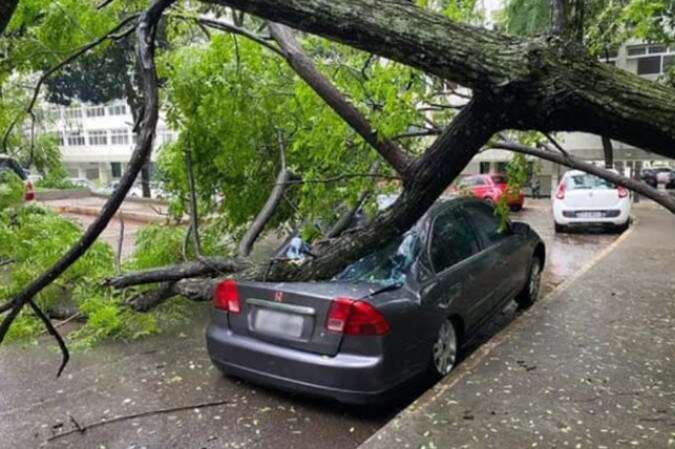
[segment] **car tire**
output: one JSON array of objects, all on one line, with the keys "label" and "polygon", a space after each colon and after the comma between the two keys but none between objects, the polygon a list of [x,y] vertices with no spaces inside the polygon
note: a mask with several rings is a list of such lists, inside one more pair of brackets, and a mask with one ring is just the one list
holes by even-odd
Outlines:
[{"label": "car tire", "polygon": [[444,377],[452,371],[457,361],[459,349],[459,341],[457,331],[454,324],[450,319],[446,319],[440,326],[436,340],[432,347],[432,357],[430,365],[430,371],[433,377],[437,379]]},{"label": "car tire", "polygon": [[491,206],[493,206],[493,208],[496,204],[493,198],[489,197],[484,197],[483,200],[484,201]]},{"label": "car tire", "polygon": [[518,212],[522,210],[523,208],[523,206],[518,204],[516,205],[514,205],[510,206],[510,210],[513,212]]},{"label": "car tire", "polygon": [[629,229],[630,224],[630,220],[628,220],[623,224],[615,226],[614,230],[615,230],[616,233],[622,233]]},{"label": "car tire", "polygon": [[530,264],[527,282],[522,291],[516,296],[515,300],[519,307],[519,308],[524,309],[528,308],[535,303],[539,296],[541,284],[542,266],[542,262],[540,258],[535,256],[532,259]]}]

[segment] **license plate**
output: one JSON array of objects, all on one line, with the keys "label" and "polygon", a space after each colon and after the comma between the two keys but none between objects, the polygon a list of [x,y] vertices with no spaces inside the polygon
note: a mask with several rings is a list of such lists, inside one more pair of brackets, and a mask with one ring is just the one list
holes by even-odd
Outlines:
[{"label": "license plate", "polygon": [[605,215],[601,212],[581,212],[577,213],[577,218],[601,218]]},{"label": "license plate", "polygon": [[264,333],[297,338],[301,337],[303,326],[303,316],[291,314],[265,309],[258,309],[255,317],[254,326],[255,330]]}]

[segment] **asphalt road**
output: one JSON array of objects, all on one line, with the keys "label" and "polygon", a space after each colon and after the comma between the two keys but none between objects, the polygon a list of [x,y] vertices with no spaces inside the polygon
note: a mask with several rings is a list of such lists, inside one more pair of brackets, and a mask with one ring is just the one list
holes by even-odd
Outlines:
[{"label": "asphalt road", "polygon": [[[328,401],[316,400],[265,389],[223,376],[211,365],[204,348],[203,329],[207,314],[207,306],[196,306],[190,325],[174,333],[159,335],[136,342],[107,344],[86,352],[76,352],[62,379],[54,379],[60,357],[55,350],[44,345],[27,347],[5,346],[0,351],[0,448],[141,449],[195,448],[355,448],[430,385],[421,383],[396,393],[397,403],[384,409],[354,408]],[[612,242],[617,235],[585,234],[554,235],[547,201],[538,201],[512,218],[530,223],[543,237],[548,247],[548,261],[545,274],[545,291],[550,291],[586,263],[591,256]],[[484,329],[469,347],[474,350],[514,319],[515,309],[511,305]],[[184,409],[128,419],[59,437],[67,431],[117,417],[176,407],[188,407]],[[215,401],[227,401],[219,406],[196,406]]]}]

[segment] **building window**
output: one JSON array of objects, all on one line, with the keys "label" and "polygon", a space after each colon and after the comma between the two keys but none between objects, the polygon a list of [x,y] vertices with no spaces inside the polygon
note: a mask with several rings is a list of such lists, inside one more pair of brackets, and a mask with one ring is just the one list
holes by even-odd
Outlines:
[{"label": "building window", "polygon": [[675,51],[675,47],[670,47],[660,44],[655,44],[651,45],[639,45],[627,47],[628,58],[637,61],[637,75],[658,75],[666,72],[673,63],[673,59]]},{"label": "building window", "polygon": [[101,117],[105,116],[105,107],[103,106],[95,106],[93,107],[88,107],[86,110],[86,116],[89,117]]},{"label": "building window", "polygon": [[657,74],[661,73],[661,56],[651,56],[637,59],[637,75]]},{"label": "building window", "polygon": [[107,145],[107,134],[106,130],[91,130],[88,132],[89,140],[89,145]]},{"label": "building window", "polygon": [[111,144],[116,145],[128,145],[129,141],[128,132],[126,128],[121,128],[117,129],[111,129]]},{"label": "building window", "polygon": [[132,132],[132,142],[135,146],[137,144],[138,140],[138,134],[134,132]]},{"label": "building window", "polygon": [[53,122],[61,118],[61,112],[59,108],[49,108],[47,112],[47,119],[52,122]]},{"label": "building window", "polygon": [[64,114],[66,119],[82,118],[82,112],[81,108],[77,107],[72,107],[66,109]]},{"label": "building window", "polygon": [[125,115],[126,113],[126,105],[122,104],[118,104],[120,105],[114,105],[108,106],[108,114],[111,115]]},{"label": "building window", "polygon": [[56,131],[54,134],[55,139],[56,139],[58,147],[59,146],[64,146],[64,136],[62,132],[60,131]]},{"label": "building window", "polygon": [[480,162],[479,167],[479,173],[482,174],[486,174],[490,172],[490,162]]},{"label": "building window", "polygon": [[68,147],[69,146],[81,146],[85,145],[85,138],[82,134],[80,130],[75,130],[77,131],[69,131],[68,130],[66,139]]},{"label": "building window", "polygon": [[122,175],[122,167],[120,162],[111,162],[111,173],[113,178],[120,178]]}]

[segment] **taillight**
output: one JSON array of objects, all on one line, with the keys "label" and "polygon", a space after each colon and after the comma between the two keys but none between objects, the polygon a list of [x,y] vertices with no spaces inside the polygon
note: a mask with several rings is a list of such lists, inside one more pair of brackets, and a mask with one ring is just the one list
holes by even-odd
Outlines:
[{"label": "taillight", "polygon": [[621,186],[618,186],[617,189],[619,198],[626,198],[628,195],[628,190],[625,188]]},{"label": "taillight", "polygon": [[347,335],[384,335],[389,332],[390,326],[380,312],[367,302],[355,300],[348,298],[337,298],[332,301],[329,311],[325,326],[327,330],[334,332],[343,333]]},{"label": "taillight", "polygon": [[228,279],[221,282],[216,286],[213,297],[213,305],[218,309],[230,312],[230,313],[237,314],[241,312],[240,297],[236,281],[232,279]]},{"label": "taillight", "polygon": [[35,195],[33,186],[31,182],[27,180],[25,187],[24,200],[27,201],[32,201],[35,199]]},{"label": "taillight", "polygon": [[561,181],[557,189],[555,196],[558,199],[563,200],[565,197],[565,193],[566,189],[565,184],[565,180]]}]

